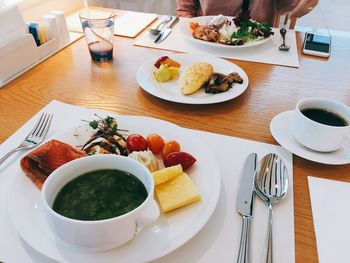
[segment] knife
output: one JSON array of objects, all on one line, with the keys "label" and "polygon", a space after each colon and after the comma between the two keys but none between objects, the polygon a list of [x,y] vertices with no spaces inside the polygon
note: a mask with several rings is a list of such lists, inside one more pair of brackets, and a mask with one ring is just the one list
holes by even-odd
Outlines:
[{"label": "knife", "polygon": [[250,224],[252,217],[254,199],[255,195],[254,186],[254,178],[255,172],[257,165],[257,153],[250,153],[246,159],[240,181],[240,186],[238,196],[237,210],[239,214],[241,214],[243,218],[240,245],[237,263],[250,263],[250,252],[249,248],[250,238]]},{"label": "knife", "polygon": [[165,28],[162,31],[159,35],[155,40],[154,43],[158,43],[157,44],[161,42],[168,37],[168,36],[172,31],[172,27],[179,21],[179,17],[175,17],[173,21]]}]

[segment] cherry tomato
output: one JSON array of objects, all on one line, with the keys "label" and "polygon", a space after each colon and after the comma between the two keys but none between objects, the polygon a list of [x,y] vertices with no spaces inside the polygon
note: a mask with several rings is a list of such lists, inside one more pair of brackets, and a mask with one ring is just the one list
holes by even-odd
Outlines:
[{"label": "cherry tomato", "polygon": [[169,153],[164,159],[164,166],[167,167],[179,164],[181,164],[183,170],[185,170],[191,167],[196,161],[196,159],[191,155],[185,152],[171,152],[173,153]]},{"label": "cherry tomato", "polygon": [[147,142],[145,138],[138,134],[133,134],[127,137],[126,143],[127,147],[130,152],[137,151],[143,151],[147,150],[148,144],[147,146]]},{"label": "cherry tomato", "polygon": [[165,143],[162,137],[157,134],[149,134],[147,137],[147,143],[150,151],[154,154],[159,154],[161,151]]},{"label": "cherry tomato", "polygon": [[163,159],[170,153],[173,152],[179,152],[180,150],[180,145],[177,141],[173,140],[171,140],[166,143],[165,144],[162,150],[162,151],[161,155]]}]

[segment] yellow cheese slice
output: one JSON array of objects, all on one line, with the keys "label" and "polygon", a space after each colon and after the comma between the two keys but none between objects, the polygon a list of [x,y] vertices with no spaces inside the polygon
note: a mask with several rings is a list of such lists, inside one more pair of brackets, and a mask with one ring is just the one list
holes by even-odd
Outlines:
[{"label": "yellow cheese slice", "polygon": [[156,186],[160,184],[170,180],[183,173],[183,170],[181,165],[179,163],[178,165],[172,166],[156,171],[152,173],[154,178],[154,182]]},{"label": "yellow cheese slice", "polygon": [[177,176],[173,179],[155,187],[155,192],[160,206],[163,212],[168,212],[173,210],[193,203],[201,200],[201,196],[195,184],[194,184],[186,173],[181,173],[183,174]]}]

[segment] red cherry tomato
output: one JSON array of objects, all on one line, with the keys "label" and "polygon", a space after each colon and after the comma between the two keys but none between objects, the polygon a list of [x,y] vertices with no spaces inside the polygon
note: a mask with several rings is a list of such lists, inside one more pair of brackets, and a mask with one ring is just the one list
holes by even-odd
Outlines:
[{"label": "red cherry tomato", "polygon": [[163,159],[170,153],[173,152],[179,152],[180,150],[180,145],[177,141],[173,140],[171,140],[166,143],[165,144],[162,150],[162,151],[161,155]]},{"label": "red cherry tomato", "polygon": [[147,146],[147,142],[145,138],[138,134],[133,134],[127,137],[126,143],[127,147],[130,152],[137,151],[143,151],[147,150],[148,144]]},{"label": "red cherry tomato", "polygon": [[185,170],[191,167],[196,161],[196,159],[191,155],[185,152],[171,152],[173,153],[169,153],[164,159],[164,166],[167,167],[179,164],[181,164],[183,170]]},{"label": "red cherry tomato", "polygon": [[147,143],[150,151],[154,154],[159,154],[161,151],[165,143],[162,137],[157,134],[149,134],[147,137]]}]

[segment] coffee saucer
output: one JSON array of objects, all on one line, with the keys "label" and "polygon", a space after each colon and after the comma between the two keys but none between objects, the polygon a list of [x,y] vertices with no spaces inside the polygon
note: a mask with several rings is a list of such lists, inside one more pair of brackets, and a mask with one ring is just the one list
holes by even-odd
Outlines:
[{"label": "coffee saucer", "polygon": [[296,155],[305,159],[316,162],[325,164],[338,165],[346,164],[350,163],[350,149],[346,149],[342,148],[336,151],[326,153],[314,151],[301,145],[294,137],[292,133],[291,126],[293,118],[294,112],[293,110],[289,111],[283,112],[275,116],[272,120],[270,124],[270,130],[272,135],[279,144],[286,149]]}]

